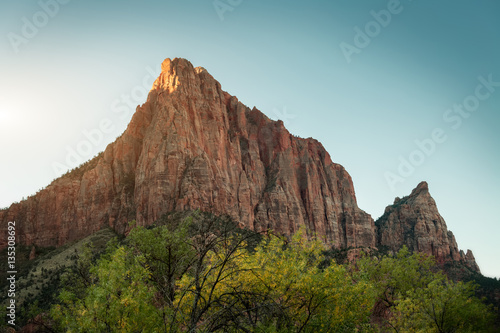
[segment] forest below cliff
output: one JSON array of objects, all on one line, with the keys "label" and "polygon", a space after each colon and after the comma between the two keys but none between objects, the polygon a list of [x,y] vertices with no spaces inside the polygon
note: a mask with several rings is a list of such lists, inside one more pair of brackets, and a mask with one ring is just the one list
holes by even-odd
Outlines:
[{"label": "forest below cliff", "polygon": [[[189,214],[166,214],[151,227],[132,225],[132,231],[125,237],[114,237],[105,245],[86,242],[69,258],[72,263],[54,280],[41,288],[46,291],[31,299],[26,297],[24,310],[18,323],[26,329],[41,332],[495,332],[495,309],[477,296],[475,283],[453,281],[440,271],[432,257],[403,248],[398,253],[386,254],[373,251],[350,263],[344,260],[341,252],[327,248],[318,238],[307,239],[305,229],[287,238],[271,232],[257,233],[239,228],[228,218],[195,211]],[[43,268],[46,277],[48,268]]]}]

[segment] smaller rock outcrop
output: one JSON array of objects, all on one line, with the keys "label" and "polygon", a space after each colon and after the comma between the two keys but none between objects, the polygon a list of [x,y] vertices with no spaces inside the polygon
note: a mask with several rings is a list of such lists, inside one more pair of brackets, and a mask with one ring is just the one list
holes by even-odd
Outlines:
[{"label": "smaller rock outcrop", "polygon": [[461,258],[465,258],[465,262],[467,266],[477,272],[480,272],[480,269],[471,250],[467,250],[467,253],[464,255],[463,251],[461,251]]},{"label": "smaller rock outcrop", "polygon": [[375,222],[377,229],[377,245],[387,248],[392,251],[398,251],[402,246],[406,246],[412,251],[416,251],[434,256],[439,264],[443,264],[450,261],[461,262],[476,272],[480,271],[473,254],[469,249],[466,254],[458,249],[457,243],[452,232],[448,230],[445,221],[438,211],[435,201],[431,196],[426,182],[421,182],[412,192],[409,196],[402,198],[396,198],[393,205],[386,207],[384,215]]}]

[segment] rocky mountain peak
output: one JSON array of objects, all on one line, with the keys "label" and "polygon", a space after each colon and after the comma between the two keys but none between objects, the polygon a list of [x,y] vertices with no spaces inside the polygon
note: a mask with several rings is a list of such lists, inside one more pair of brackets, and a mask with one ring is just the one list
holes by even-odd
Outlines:
[{"label": "rocky mountain peak", "polygon": [[[409,196],[396,200],[375,224],[371,216],[358,207],[351,177],[341,165],[334,163],[318,140],[298,138],[289,133],[282,121],[273,121],[256,108],[250,109],[222,89],[220,84],[202,67],[195,67],[184,58],[163,60],[160,74],[154,83],[146,102],[138,107],[124,133],[99,156],[60,178],[35,195],[0,212],[0,224],[16,220],[17,243],[29,246],[59,246],[85,237],[107,227],[125,234],[132,219],[140,225],[150,225],[165,213],[197,209],[230,216],[242,226],[261,232],[271,230],[288,236],[305,227],[310,234],[316,234],[330,246],[338,248],[372,248],[383,246],[395,251],[405,245],[414,250],[434,255],[439,261],[458,260],[474,268],[475,261],[472,253],[459,253],[455,239],[438,211],[425,182],[420,183]],[[7,238],[5,233],[0,239],[0,249],[5,247]]]},{"label": "rocky mountain peak", "polygon": [[428,195],[430,196],[428,184],[426,181],[423,181],[419,183],[415,189],[413,189],[410,195],[410,197],[413,197],[421,195]]},{"label": "rocky mountain peak", "polygon": [[153,85],[153,90],[159,90],[166,91],[171,93],[177,89],[182,81],[186,84],[194,79],[195,72],[193,67],[191,63],[185,59],[179,58],[174,58],[172,61],[169,57],[162,62],[161,67],[161,72],[159,76],[156,80]]},{"label": "rocky mountain peak", "polygon": [[243,226],[259,231],[269,230],[288,235],[303,227],[336,247],[375,247],[375,226],[372,218],[357,206],[351,177],[341,165],[333,163],[321,144],[314,139],[301,139],[290,134],[281,122],[272,121],[256,108],[250,109],[221,89],[221,85],[202,67],[195,68],[188,60],[176,58],[165,60],[146,102],[138,107],[126,131],[98,157],[71,173],[58,179],[38,194],[0,213],[2,223],[15,219],[18,226],[19,242],[27,245],[56,246],[85,237],[105,227],[111,227],[121,233],[127,230],[129,221],[135,219],[138,224],[149,225],[166,212],[198,209],[229,215]]},{"label": "rocky mountain peak", "polygon": [[434,256],[438,262],[442,264],[448,261],[455,261],[462,262],[475,271],[479,271],[479,268],[475,262],[474,256],[470,250],[465,254],[459,250],[453,233],[447,229],[446,222],[440,214],[436,204],[429,191],[428,183],[422,181],[411,193],[410,195],[400,199],[396,198],[394,204],[386,207],[384,215],[378,219],[375,223],[377,227],[377,245],[386,247],[393,251],[400,249],[403,245],[407,246],[410,250],[425,253]]}]

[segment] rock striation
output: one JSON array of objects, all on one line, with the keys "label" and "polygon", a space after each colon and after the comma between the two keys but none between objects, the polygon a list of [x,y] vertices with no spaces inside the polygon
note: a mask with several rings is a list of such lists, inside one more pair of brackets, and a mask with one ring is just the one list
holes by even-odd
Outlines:
[{"label": "rock striation", "polygon": [[[125,132],[101,154],[81,167],[58,179],[37,194],[0,212],[0,223],[15,220],[19,242],[27,245],[58,246],[84,237],[106,227],[111,227],[120,232],[125,232],[131,219],[143,225],[151,224],[164,213],[198,208],[220,214],[228,214],[245,227],[260,231],[271,229],[279,233],[290,234],[303,227],[323,237],[325,241],[339,248],[376,246],[374,220],[357,206],[353,184],[350,176],[341,165],[333,163],[329,155],[317,140],[294,137],[286,130],[281,121],[272,121],[255,108],[250,109],[221,89],[221,85],[202,67],[195,68],[186,59],[164,60],[162,70],[144,104],[138,107]],[[1,238],[0,247],[6,247],[6,237]]]},{"label": "rock striation", "polygon": [[393,205],[386,207],[384,215],[375,222],[377,227],[377,243],[378,247],[385,247],[392,251],[397,251],[403,246],[407,246],[410,250],[433,255],[438,263],[443,264],[451,261],[463,263],[474,271],[479,272],[479,268],[475,261],[472,251],[468,250],[466,254],[458,249],[457,243],[452,232],[448,230],[445,221],[439,213],[435,201],[431,196],[426,182],[421,182],[412,192],[409,196],[402,198],[396,198]]}]

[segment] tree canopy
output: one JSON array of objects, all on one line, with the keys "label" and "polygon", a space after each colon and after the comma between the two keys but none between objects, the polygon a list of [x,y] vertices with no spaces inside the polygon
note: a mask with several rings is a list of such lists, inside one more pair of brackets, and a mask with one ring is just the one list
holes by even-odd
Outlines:
[{"label": "tree canopy", "polygon": [[[304,230],[288,238],[269,233],[264,236],[239,229],[230,220],[199,212],[195,213],[178,223],[149,227],[134,227],[124,242],[113,242],[99,260],[92,262],[89,247],[82,253],[75,269],[66,276],[67,283],[51,313],[56,330],[71,332],[482,332],[488,330],[492,317],[490,309],[474,296],[474,287],[471,283],[452,282],[441,273],[435,272],[432,258],[417,254],[411,254],[405,247],[395,256],[376,257],[367,255],[353,264],[341,265],[327,258],[325,245],[317,239],[308,239]],[[383,306],[383,322],[374,320],[376,309]]]}]

